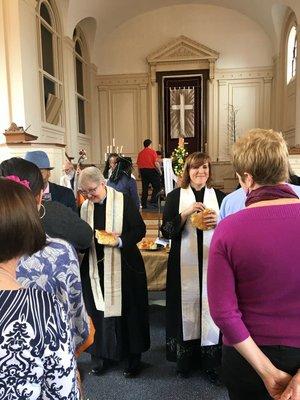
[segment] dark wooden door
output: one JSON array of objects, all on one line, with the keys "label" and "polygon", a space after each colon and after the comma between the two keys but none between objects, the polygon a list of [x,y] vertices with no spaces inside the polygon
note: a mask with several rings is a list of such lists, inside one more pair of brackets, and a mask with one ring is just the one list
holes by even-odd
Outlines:
[{"label": "dark wooden door", "polygon": [[163,145],[165,156],[169,157],[178,144],[179,137],[183,136],[189,153],[196,151],[203,151],[206,140],[206,85],[208,77],[208,70],[201,71],[192,71],[191,73],[179,72],[175,74],[163,73],[160,82],[161,95],[160,104],[161,108],[160,119],[160,141]]}]

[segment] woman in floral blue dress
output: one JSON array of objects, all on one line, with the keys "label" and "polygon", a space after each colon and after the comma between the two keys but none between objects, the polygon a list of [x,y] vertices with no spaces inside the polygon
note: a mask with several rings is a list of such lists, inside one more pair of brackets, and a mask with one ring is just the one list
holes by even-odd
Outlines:
[{"label": "woman in floral blue dress", "polygon": [[[23,286],[44,290],[55,294],[66,314],[71,331],[74,351],[87,339],[89,332],[89,322],[83,300],[79,264],[77,254],[73,246],[66,241],[46,235],[46,241],[45,246],[38,251],[31,255],[25,255],[20,258],[17,268],[17,278],[19,283]],[[3,161],[0,165],[0,175],[5,176],[13,175],[23,180],[27,180],[30,188],[36,200],[36,207],[40,208],[42,197],[43,185],[43,181],[41,173],[38,167],[34,164],[20,158],[12,158],[9,160]],[[58,227],[61,222],[58,217],[57,222]],[[74,229],[71,225],[67,229]]]},{"label": "woman in floral blue dress", "polygon": [[16,279],[16,268],[20,257],[24,254],[31,254],[40,250],[45,245],[45,235],[41,225],[34,198],[29,190],[22,185],[29,186],[27,180],[16,183],[9,179],[18,180],[16,176],[8,179],[0,178],[0,214],[1,218],[0,229],[0,396],[2,400],[36,399],[75,400],[79,399],[79,393],[76,381],[76,362],[74,357],[72,340],[65,313],[55,296],[49,293],[31,288],[26,289],[22,287]]}]

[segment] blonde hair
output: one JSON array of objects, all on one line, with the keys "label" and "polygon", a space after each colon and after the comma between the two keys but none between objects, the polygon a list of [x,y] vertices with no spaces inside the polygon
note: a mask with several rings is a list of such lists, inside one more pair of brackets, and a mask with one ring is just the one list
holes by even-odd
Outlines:
[{"label": "blonde hair", "polygon": [[209,188],[211,185],[211,163],[210,158],[207,154],[199,152],[195,152],[191,154],[186,158],[186,159],[183,171],[181,187],[183,188],[187,188],[189,186],[190,182],[190,176],[189,172],[191,168],[198,168],[202,165],[206,163],[208,163],[209,167],[209,176],[206,184]]},{"label": "blonde hair", "polygon": [[288,156],[288,148],[282,134],[271,129],[270,130],[260,129],[252,129],[246,133],[246,135],[238,139],[233,148],[233,165],[236,172],[240,175],[242,180],[244,180],[244,173],[248,173],[252,175],[254,182],[261,185],[272,185],[287,181],[289,176],[288,171],[289,167]]}]

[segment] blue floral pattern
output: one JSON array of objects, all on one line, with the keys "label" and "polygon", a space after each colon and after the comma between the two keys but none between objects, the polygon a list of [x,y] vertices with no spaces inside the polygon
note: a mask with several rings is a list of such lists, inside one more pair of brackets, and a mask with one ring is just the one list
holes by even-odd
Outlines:
[{"label": "blue floral pattern", "polygon": [[47,236],[46,246],[41,250],[30,257],[26,256],[21,258],[17,270],[17,279],[22,286],[27,288],[30,287],[43,290],[54,294],[60,302],[68,318],[68,322],[70,327],[74,345],[74,350],[88,338],[89,330],[88,316],[83,302],[80,272],[77,254],[72,246],[64,240],[51,238]]},{"label": "blue floral pattern", "polygon": [[65,314],[55,297],[49,293],[32,289],[11,290],[0,291],[0,400],[33,400],[37,399],[60,400],[76,400],[80,398],[76,378],[76,364],[73,352],[73,345]]}]

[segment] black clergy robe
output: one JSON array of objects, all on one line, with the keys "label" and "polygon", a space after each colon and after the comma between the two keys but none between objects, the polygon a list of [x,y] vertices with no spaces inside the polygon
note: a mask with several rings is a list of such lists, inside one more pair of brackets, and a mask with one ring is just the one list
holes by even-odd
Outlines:
[{"label": "black clergy robe", "polygon": [[[148,350],[150,346],[147,281],[144,264],[141,254],[136,244],[145,236],[146,229],[140,214],[132,200],[128,197],[124,195],[123,227],[121,237],[122,242],[121,257],[122,281],[122,316],[104,318],[104,313],[96,309],[91,288],[89,273],[89,266],[88,251],[85,255],[81,267],[81,273],[84,299],[88,314],[92,318],[96,331],[93,345],[89,348],[89,352],[96,358],[104,358],[117,361],[128,356],[130,354],[136,354],[144,352]],[[94,229],[105,230],[105,220],[106,200],[101,204],[94,204]],[[104,254],[104,246],[99,244],[95,238],[99,274],[102,291],[104,294],[104,266],[103,262]]]},{"label": "black clergy robe", "polygon": [[[219,362],[220,354],[220,346],[205,346],[201,347],[201,338],[196,340],[187,341],[183,341],[182,315],[181,302],[181,281],[180,264],[181,238],[183,226],[181,228],[181,218],[179,213],[180,195],[180,188],[175,188],[167,197],[163,215],[162,232],[164,237],[172,239],[171,249],[169,254],[167,274],[166,297],[166,340],[167,360],[180,362],[180,360],[189,357],[195,359],[206,369],[215,368],[215,362],[214,357],[218,359],[217,363]],[[200,306],[201,308],[202,288],[203,241],[203,231],[197,229],[198,253],[199,276],[200,296]],[[203,202],[204,196],[204,188],[199,191],[193,190],[197,202]],[[219,207],[226,194],[216,189],[215,190]]]}]

